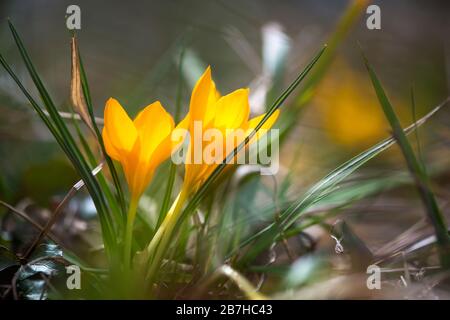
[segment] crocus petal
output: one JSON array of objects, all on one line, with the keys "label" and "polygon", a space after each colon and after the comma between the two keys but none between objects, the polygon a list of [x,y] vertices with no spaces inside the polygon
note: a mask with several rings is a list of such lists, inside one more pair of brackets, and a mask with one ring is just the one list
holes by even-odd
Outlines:
[{"label": "crocus petal", "polygon": [[177,151],[179,147],[181,147],[185,139],[188,134],[188,131],[190,122],[189,113],[185,116],[185,117],[175,128],[172,132],[171,139],[172,148],[172,152],[173,152]]},{"label": "crocus petal", "polygon": [[203,127],[205,128],[210,125],[210,124],[214,119],[217,115],[217,110],[216,108],[217,102],[221,97],[220,93],[219,92],[216,88],[215,82],[211,79],[211,84],[208,101],[205,113],[203,119]]},{"label": "crocus petal", "polygon": [[104,113],[104,121],[105,123],[104,128],[106,139],[108,146],[107,152],[111,150],[111,154],[107,153],[112,157],[115,158],[119,155],[124,156],[132,149],[137,137],[137,132],[133,123],[123,108],[117,100],[111,98],[107,101]]},{"label": "crocus petal", "polygon": [[119,161],[123,168],[132,197],[138,198],[146,188],[153,176],[155,170],[158,165],[169,157],[171,152],[171,134],[174,127],[174,122],[170,114],[169,115],[158,101],[148,106],[132,121],[118,102],[112,98],[107,101],[105,109],[105,125],[102,133],[106,151],[112,158]]},{"label": "crocus petal", "polygon": [[221,129],[233,129],[240,128],[247,121],[249,114],[250,109],[248,97],[249,93],[249,89],[239,89],[231,93],[222,97],[217,101],[216,108],[217,115],[214,122],[214,127]]},{"label": "crocus petal", "polygon": [[[278,118],[280,112],[278,111],[280,110],[276,110],[262,126],[260,129],[264,129],[267,130],[271,128],[274,124]],[[266,114],[263,114],[259,116],[253,118],[248,121],[248,129],[254,129],[259,124]]]},{"label": "crocus petal", "polygon": [[[210,80],[210,87],[208,101],[206,106],[204,115],[203,115],[202,119],[197,119],[197,121],[203,121],[203,128],[209,125],[216,115],[216,111],[215,107],[217,102],[221,97],[220,92],[216,88],[214,81]],[[174,139],[172,139],[173,150],[176,151],[186,136],[190,127],[191,127],[191,121],[190,112],[188,112],[184,119],[175,127],[174,132]],[[176,131],[181,130],[183,131]]]},{"label": "crocus petal", "polygon": [[142,193],[141,181],[143,176],[142,172],[148,165],[142,161],[142,143],[140,138],[138,138],[135,143],[131,151],[128,153],[126,158],[121,162],[126,178],[128,185],[132,195],[137,196]]},{"label": "crocus petal", "polygon": [[194,88],[191,96],[189,112],[190,116],[191,128],[194,121],[199,121],[204,122],[210,96],[210,92],[212,85],[211,70],[209,66],[204,73],[197,82]]},{"label": "crocus petal", "polygon": [[156,147],[151,156],[150,161],[151,166],[155,168],[158,166],[168,158],[169,158],[172,153],[172,145],[171,136],[169,135]]},{"label": "crocus petal", "polygon": [[[126,161],[123,165],[124,169],[131,192],[135,195],[139,195],[143,192],[150,181],[156,168],[159,164],[170,156],[170,139],[174,124],[173,118],[165,110],[159,101],[151,104],[142,110],[135,119],[134,122],[138,135],[136,142]],[[164,152],[160,151],[160,144],[168,145],[169,152]]]},{"label": "crocus petal", "polygon": [[[279,110],[276,110],[262,126],[256,134],[249,142],[249,144],[250,144],[261,138],[274,124],[278,118],[279,114]],[[250,134],[256,127],[259,124],[266,114],[262,114],[262,115],[255,117],[248,121],[247,128],[247,134]]]},{"label": "crocus petal", "polygon": [[217,89],[214,81],[212,79],[211,81],[211,85],[209,97],[208,101],[208,105],[213,105],[221,98],[221,94],[220,93]]},{"label": "crocus petal", "polygon": [[151,104],[142,110],[138,115],[134,121],[134,124],[138,132],[141,143],[141,161],[149,161],[152,154],[162,141],[164,141],[171,133],[174,127],[174,122],[172,116],[168,113],[165,110],[159,101]]},{"label": "crocus petal", "polygon": [[188,147],[186,160],[187,159],[188,163],[186,163],[185,168],[184,182],[191,187],[191,191],[194,192],[196,191],[198,187],[206,177],[204,174],[208,168],[208,165],[203,163],[193,163],[194,158],[192,153],[193,151],[192,143],[190,143]]},{"label": "crocus petal", "polygon": [[112,159],[119,161],[121,161],[122,155],[119,150],[116,149],[112,143],[109,137],[105,128],[103,128],[102,132],[102,136],[106,152]]}]

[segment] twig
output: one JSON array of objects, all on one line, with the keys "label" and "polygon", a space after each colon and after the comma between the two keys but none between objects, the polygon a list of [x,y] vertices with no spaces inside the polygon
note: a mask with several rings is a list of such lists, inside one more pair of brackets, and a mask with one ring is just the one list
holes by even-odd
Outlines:
[{"label": "twig", "polygon": [[[58,115],[59,114],[61,118],[66,119],[72,119],[80,121],[84,121],[83,120],[79,114],[77,114],[70,112],[58,111]],[[100,117],[94,117],[96,124],[100,125],[104,125],[104,119]],[[43,110],[43,112],[46,116],[50,116],[48,112],[45,110]]]},{"label": "twig", "polygon": [[52,214],[50,218],[33,243],[26,252],[23,257],[24,259],[28,259],[32,253],[46,235],[50,230],[57,219],[64,206],[75,194],[77,190],[73,186],[70,190],[59,204],[55,210]]},{"label": "twig", "polygon": [[[25,213],[19,210],[5,202],[1,200],[0,201],[0,205],[4,206],[5,207],[14,213],[28,222],[34,227],[38,230],[42,232],[45,228],[43,227],[31,218]],[[47,237],[55,243],[61,246],[59,240],[50,232],[46,234]]]}]

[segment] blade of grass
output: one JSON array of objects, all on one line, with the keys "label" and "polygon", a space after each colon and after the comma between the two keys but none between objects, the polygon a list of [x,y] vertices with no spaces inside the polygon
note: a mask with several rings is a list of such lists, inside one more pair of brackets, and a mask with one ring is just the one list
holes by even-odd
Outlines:
[{"label": "blade of grass", "polygon": [[21,82],[2,55],[0,53],[0,63],[18,86],[30,103],[39,116],[52,134],[65,152],[68,152],[68,147],[56,128],[47,116],[48,113],[44,112],[37,102],[34,99],[31,95],[25,88]]},{"label": "blade of grass", "polygon": [[[422,155],[421,145],[419,137],[419,130],[415,130],[415,138],[416,140],[418,157],[420,164],[425,172],[426,172],[425,163]],[[413,122],[416,122],[416,106],[414,92],[414,88],[415,87],[411,86],[411,93],[410,91],[411,97],[411,109]]]},{"label": "blade of grass", "polygon": [[336,26],[333,33],[327,41],[328,47],[327,52],[325,52],[322,59],[318,62],[316,67],[304,84],[302,90],[299,94],[296,99],[298,106],[301,106],[307,103],[313,95],[314,90],[315,90],[330,66],[336,53],[337,49],[349,32],[371,0],[352,0],[351,2]]},{"label": "blade of grass", "polygon": [[[170,164],[168,178],[165,192],[158,219],[156,227],[157,228],[160,226],[165,216],[169,209],[171,199],[176,176],[176,165],[171,161]],[[176,106],[175,115],[174,119],[176,124],[180,119],[182,95],[183,80],[182,75],[183,61],[185,50],[184,44],[181,48],[180,53],[178,71],[178,81],[176,101]]]},{"label": "blade of grass", "polygon": [[107,165],[113,179],[113,183],[117,193],[113,195],[109,187],[104,174],[100,174],[98,179],[102,190],[104,191],[115,220],[118,224],[119,234],[123,232],[125,224],[126,208],[124,195],[118,175],[112,160],[107,154],[104,145],[103,140],[98,127],[96,119],[93,112],[93,107],[88,84],[86,75],[83,66],[80,55],[78,54],[79,63],[82,88],[93,129],[103,157]]},{"label": "blade of grass", "polygon": [[[100,186],[105,195],[107,201],[114,216],[115,221],[117,221],[119,231],[123,230],[124,226],[123,221],[123,216],[120,210],[119,205],[116,198],[113,193],[106,179],[102,170],[98,172],[97,177]],[[73,113],[73,125],[77,131],[77,135],[85,153],[89,162],[92,167],[96,167],[97,163],[97,159],[96,159],[77,122],[75,118],[76,113]],[[93,128],[90,130],[94,130]]]},{"label": "blade of grass", "polygon": [[105,159],[109,170],[113,179],[113,182],[116,189],[118,199],[122,212],[122,218],[121,225],[125,225],[126,210],[125,199],[124,194],[117,171],[111,158],[107,155],[101,134],[97,124],[96,118],[93,111],[93,105],[87,78],[80,52],[78,49],[77,54],[79,65],[82,90],[86,102],[89,115],[91,120],[92,126],[97,137],[103,156]]},{"label": "blade of grass", "polygon": [[279,125],[280,129],[280,142],[283,142],[294,128],[301,113],[304,109],[303,107],[310,101],[319,85],[323,79],[333,61],[339,47],[343,42],[357,21],[359,17],[370,1],[368,0],[352,0],[334,29],[333,32],[327,41],[328,46],[327,50],[322,57],[303,84],[302,88],[291,105],[287,106],[290,112],[289,117],[285,114],[280,115]]},{"label": "blade of grass", "polygon": [[448,234],[446,221],[437,203],[431,188],[429,178],[425,171],[418,161],[410,144],[403,130],[396,114],[377,76],[368,61],[366,56],[362,53],[363,59],[372,82],[375,91],[386,118],[391,126],[395,138],[407,163],[408,168],[416,183],[417,188],[429,219],[434,228],[440,249],[441,261],[444,267],[450,268],[450,238]]}]

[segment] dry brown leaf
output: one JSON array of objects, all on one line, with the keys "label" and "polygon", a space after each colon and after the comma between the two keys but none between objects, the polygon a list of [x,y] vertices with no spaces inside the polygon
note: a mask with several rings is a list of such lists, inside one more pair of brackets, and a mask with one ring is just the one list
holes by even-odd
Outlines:
[{"label": "dry brown leaf", "polygon": [[75,35],[71,39],[71,90],[70,95],[72,104],[75,112],[80,115],[81,118],[91,131],[95,134],[94,128],[93,128],[89,114],[86,102],[83,94],[81,80],[79,59],[78,58],[78,48],[77,41]]}]

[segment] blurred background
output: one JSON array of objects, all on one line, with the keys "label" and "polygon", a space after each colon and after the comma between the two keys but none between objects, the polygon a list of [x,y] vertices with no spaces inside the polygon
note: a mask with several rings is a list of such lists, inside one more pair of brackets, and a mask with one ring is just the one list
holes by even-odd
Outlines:
[{"label": "blurred background", "polygon": [[[81,30],[77,31],[80,50],[90,83],[96,114],[101,118],[105,101],[110,97],[116,97],[131,115],[155,100],[160,100],[167,109],[174,111],[178,84],[178,63],[181,47],[184,51],[182,107],[186,113],[192,85],[207,65],[212,65],[213,76],[222,95],[240,87],[250,87],[253,93],[252,107],[255,114],[261,113],[301,70],[311,58],[331,37],[351,1],[342,0],[330,1],[209,0],[131,1],[1,0],[0,5],[0,50],[31,91],[33,86],[10,35],[6,19],[11,19],[20,33],[41,75],[61,110],[70,110],[70,34],[65,25],[66,8],[75,3],[81,8]],[[393,1],[371,1],[381,7],[381,30],[369,30],[366,26],[367,13],[363,10],[339,45],[332,61],[313,96],[304,106],[295,126],[281,150],[282,176],[288,172],[294,177],[291,194],[298,192],[344,161],[389,135],[389,127],[380,108],[360,55],[359,42],[378,74],[403,124],[410,124],[414,118],[411,106],[411,86],[414,90],[416,106],[415,117],[419,118],[448,97],[450,66],[450,3],[446,1],[397,0]],[[32,110],[3,68],[0,72],[0,200],[26,208],[30,203],[52,208],[74,183],[77,176],[50,134]],[[348,214],[351,224],[373,249],[378,249],[424,216],[417,198],[399,203],[398,199],[411,191],[407,189],[394,193],[382,193]],[[425,163],[439,169],[436,183],[447,213],[449,177],[450,112],[445,108],[419,131]],[[369,163],[364,170],[388,176],[405,169],[403,160],[396,149]],[[270,90],[263,86],[266,73],[281,77]],[[92,211],[88,202],[83,210],[88,216]],[[382,213],[377,206],[379,202],[383,205]],[[365,217],[355,214],[362,211]]]}]

